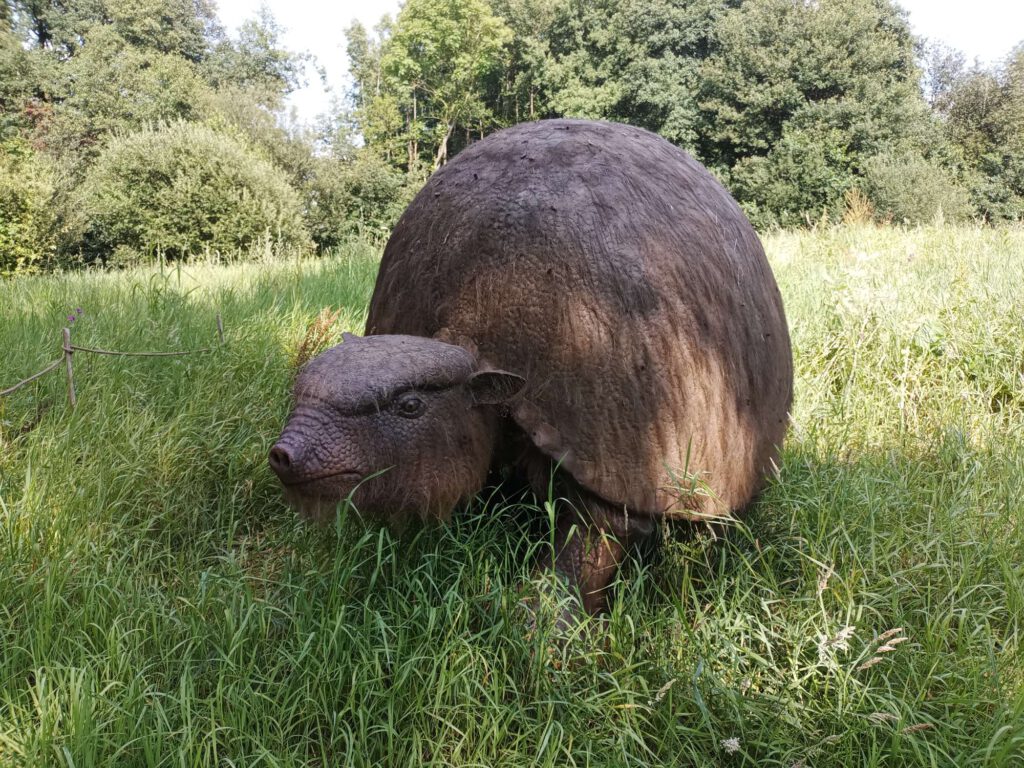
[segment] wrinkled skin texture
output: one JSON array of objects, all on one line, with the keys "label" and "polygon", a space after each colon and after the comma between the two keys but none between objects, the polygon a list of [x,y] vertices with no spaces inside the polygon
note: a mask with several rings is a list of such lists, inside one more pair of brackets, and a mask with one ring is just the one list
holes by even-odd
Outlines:
[{"label": "wrinkled skin texture", "polygon": [[[736,203],[713,177],[689,156],[650,132],[611,123],[558,120],[523,124],[476,142],[433,176],[402,216],[387,245],[368,315],[366,340],[386,346],[394,338],[420,337],[465,352],[454,388],[443,389],[434,426],[410,440],[390,427],[364,429],[314,405],[303,406],[301,377],[293,425],[303,413],[308,433],[361,457],[358,472],[393,465],[377,491],[356,489],[356,507],[388,516],[422,508],[435,517],[479,489],[489,465],[512,464],[544,495],[555,471],[560,490],[579,502],[559,513],[553,567],[578,588],[587,611],[600,611],[626,545],[651,533],[657,518],[708,519],[743,509],[760,489],[779,454],[792,397],[792,358],[781,298],[757,236]],[[392,387],[432,359],[426,348],[399,376],[391,372],[388,352],[364,359],[356,346],[345,359],[362,361],[343,379],[314,360],[302,377],[330,379],[329,390]],[[477,400],[467,391],[472,375],[494,369],[514,374],[499,393]],[[297,496],[309,497],[312,487],[292,486]],[[332,498],[324,486],[314,486],[322,498]]]},{"label": "wrinkled skin texture", "polygon": [[487,390],[496,376],[511,380],[513,390],[521,386],[521,380],[500,373],[476,374],[473,358],[462,348],[427,339],[399,336],[358,338],[348,335],[346,342],[327,351],[302,368],[294,389],[295,406],[286,427],[270,454],[270,465],[282,481],[288,497],[305,516],[319,521],[333,515],[338,502],[351,496],[352,504],[361,512],[399,524],[411,515],[445,519],[455,505],[473,495],[485,483],[497,432],[494,410],[477,402],[491,395]]}]

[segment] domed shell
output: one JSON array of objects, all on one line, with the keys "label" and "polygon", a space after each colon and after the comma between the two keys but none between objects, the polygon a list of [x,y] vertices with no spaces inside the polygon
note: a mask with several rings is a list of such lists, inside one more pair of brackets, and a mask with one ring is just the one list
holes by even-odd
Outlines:
[{"label": "domed shell", "polygon": [[641,129],[605,122],[554,120],[520,124],[472,144],[432,176],[400,219],[386,247],[368,317],[367,334],[417,334],[461,344],[476,354],[481,364],[512,371],[527,380],[511,416],[531,441],[590,491],[635,513],[693,518],[742,508],[761,486],[784,438],[792,395],[792,359],[780,293],[755,232],[734,200],[698,162],[660,137]]}]

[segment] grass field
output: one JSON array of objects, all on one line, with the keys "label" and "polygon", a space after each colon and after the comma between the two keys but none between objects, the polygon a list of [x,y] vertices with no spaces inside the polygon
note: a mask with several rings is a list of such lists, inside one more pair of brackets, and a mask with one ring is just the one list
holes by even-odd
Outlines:
[{"label": "grass field", "polygon": [[744,765],[775,766],[1024,765],[1024,230],[843,228],[765,238],[790,317],[798,376],[793,422],[780,477],[724,540],[666,541],[659,560],[628,568],[606,628],[592,627],[557,643],[544,628],[529,633],[518,601],[529,566],[520,513],[486,498],[444,528],[412,529],[399,538],[343,517],[329,530],[309,530],[284,505],[264,458],[287,413],[291,360],[311,322],[324,306],[343,308],[339,331],[360,329],[375,272],[375,252],[364,247],[332,260],[49,276],[0,282],[0,389],[21,379],[58,356],[60,329],[77,307],[75,343],[117,349],[184,349],[215,344],[214,316],[223,313],[228,343],[214,352],[175,359],[75,356],[79,407],[70,411],[59,371],[0,402],[0,766],[551,766]]}]

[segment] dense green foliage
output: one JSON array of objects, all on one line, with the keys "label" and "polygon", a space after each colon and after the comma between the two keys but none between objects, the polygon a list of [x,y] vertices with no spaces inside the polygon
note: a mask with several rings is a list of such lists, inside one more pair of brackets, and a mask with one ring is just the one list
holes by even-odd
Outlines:
[{"label": "dense green foliage", "polygon": [[290,185],[284,172],[230,137],[199,124],[178,122],[153,129],[145,129],[111,140],[91,166],[72,197],[73,216],[69,222],[70,236],[82,249],[86,261],[104,260],[108,254],[122,264],[158,253],[173,260],[201,253],[230,254],[247,251],[260,242],[286,248],[304,248],[307,238],[298,196]]},{"label": "dense green foliage", "polygon": [[2,274],[43,266],[125,262],[149,257],[186,258],[199,253],[233,254],[259,240],[294,248],[329,249],[356,230],[385,235],[409,189],[405,176],[356,151],[346,131],[318,131],[289,125],[283,115],[284,97],[302,82],[308,57],[281,48],[279,28],[267,12],[243,24],[235,37],[226,36],[206,0],[139,0],[131,3],[84,0],[57,3],[6,1],[0,23],[0,138],[3,148]]},{"label": "dense green foliage", "polygon": [[[956,218],[979,213],[989,220],[1020,218],[1014,202],[1020,175],[1015,148],[1024,141],[1023,121],[1014,120],[1019,67],[1011,57],[1004,72],[967,72],[946,66],[943,83],[945,101],[929,105],[922,91],[921,49],[898,6],[887,0],[593,0],[490,0],[490,11],[480,4],[457,3],[480,34],[466,39],[452,33],[451,5],[433,0],[408,0],[395,20],[385,19],[372,34],[356,23],[348,30],[356,121],[372,151],[396,167],[411,172],[436,164],[477,136],[521,120],[563,116],[618,120],[650,129],[692,152],[724,181],[758,225],[793,225],[843,215],[844,201],[853,188],[866,191],[879,208],[878,217],[928,221],[940,213]],[[997,84],[1005,107],[983,99],[987,110],[998,113],[998,130],[988,127],[989,116],[968,105],[974,77]],[[907,168],[929,188],[916,204],[881,178],[893,167]],[[963,134],[985,134],[968,147]],[[445,106],[456,101],[467,106],[459,113]],[[441,79],[423,74],[438,71],[439,61],[444,67]],[[431,40],[446,39],[444,54]],[[968,204],[960,190],[971,192]]]},{"label": "dense green foliage", "polygon": [[245,90],[256,97],[256,103],[279,109],[284,95],[295,89],[302,80],[302,65],[306,57],[283,50],[279,45],[281,30],[264,6],[258,18],[243,22],[236,41],[219,39],[204,62],[204,68],[211,84],[218,89],[229,87]]},{"label": "dense green foliage", "polygon": [[421,136],[427,137],[427,148],[433,155],[432,167],[436,169],[447,160],[449,142],[456,127],[463,126],[468,131],[479,125],[480,133],[492,119],[481,93],[484,78],[498,66],[502,45],[511,36],[500,19],[491,14],[485,0],[419,0],[406,4],[381,56],[380,66],[385,78],[394,82],[397,88],[407,87],[403,107],[406,117],[410,162],[419,157],[417,147]]},{"label": "dense green foliage", "polygon": [[931,221],[937,218],[950,221],[959,221],[969,217],[973,210],[966,191],[956,183],[950,171],[937,163],[920,157],[880,154],[868,159],[864,167],[864,188],[879,217],[898,223]]},{"label": "dense green foliage", "polygon": [[392,227],[418,188],[415,180],[400,172],[372,151],[355,151],[350,156],[342,157],[315,158],[316,168],[306,188],[308,201],[307,218],[312,236],[322,248],[333,248],[345,242],[353,236],[369,236],[382,242],[389,236]]},{"label": "dense green foliage", "polygon": [[[81,203],[111,200],[95,193],[97,177],[131,179],[134,170],[109,168],[131,136],[181,121],[213,131],[228,145],[244,145],[245,177],[270,179],[267,163],[282,175],[302,213],[301,233],[289,223],[286,244],[305,242],[322,254],[359,235],[385,238],[405,204],[429,174],[470,143],[518,121],[564,116],[617,120],[655,131],[695,155],[723,181],[759,227],[795,226],[847,217],[847,200],[867,198],[877,220],[914,223],[972,218],[993,222],[1024,218],[1024,46],[993,69],[967,68],[961,55],[914,38],[904,12],[891,0],[405,0],[396,19],[384,18],[372,31],[353,23],[346,32],[352,88],[315,127],[292,124],[285,112],[286,96],[303,83],[311,57],[283,48],[280,28],[265,9],[228,37],[208,0],[0,0],[0,142],[5,147],[4,236],[9,242],[2,272],[112,260],[127,236],[110,232],[124,208],[89,208],[109,223],[83,223]],[[175,219],[154,242],[141,241],[149,226],[132,225],[132,252],[180,257],[251,241],[250,234],[211,239],[210,223],[237,204],[224,186],[225,198],[205,193],[173,213],[159,208],[178,198],[172,190],[133,197],[135,222]],[[280,184],[249,185],[247,195],[270,194],[253,206],[263,212],[280,207]]]},{"label": "dense green foliage", "polygon": [[976,69],[964,71],[961,60],[954,68],[953,75],[936,98],[936,107],[943,116],[952,143],[959,152],[958,166],[978,210],[991,219],[1024,219],[1024,43],[1013,51],[1002,70],[993,72]]},{"label": "dense green foliage", "polygon": [[939,137],[918,87],[912,37],[903,18],[892,5],[871,0],[824,0],[810,4],[788,0],[760,0],[744,4],[724,16],[718,26],[716,49],[703,65],[703,127],[700,154],[720,172],[757,221],[796,225],[809,212],[840,209],[845,192],[855,185],[867,159],[883,151],[921,151]]},{"label": "dense green foliage", "polygon": [[214,314],[223,313],[227,344],[213,353],[170,360],[76,356],[79,406],[70,411],[59,371],[0,403],[0,762],[7,766],[353,765],[622,766],[738,765],[892,766],[1014,766],[1024,754],[1024,529],[1024,350],[1021,346],[1024,234],[1018,229],[936,227],[904,231],[866,227],[770,235],[765,242],[792,324],[797,379],[794,420],[777,481],[723,540],[667,541],[661,559],[627,569],[607,628],[591,622],[560,643],[545,624],[531,632],[518,604],[531,559],[527,521],[545,512],[485,495],[445,528],[411,529],[398,539],[344,514],[327,530],[309,529],[286,508],[265,456],[286,415],[292,358],[323,306],[342,309],[334,334],[361,329],[377,266],[375,249],[348,253],[342,258],[31,276],[0,285],[0,388],[55,358],[66,313],[85,309],[72,328],[77,344],[124,349],[182,349],[215,344]]},{"label": "dense green foliage", "polygon": [[41,157],[22,139],[12,138],[0,143],[0,277],[20,272],[30,272],[38,268],[53,252],[53,222],[49,205],[53,194],[54,182],[51,164]]}]

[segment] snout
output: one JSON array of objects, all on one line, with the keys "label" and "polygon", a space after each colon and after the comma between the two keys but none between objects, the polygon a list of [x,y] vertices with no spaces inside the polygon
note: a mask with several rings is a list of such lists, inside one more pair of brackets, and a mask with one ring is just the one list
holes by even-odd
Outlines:
[{"label": "snout", "polygon": [[284,442],[279,442],[270,449],[268,461],[270,467],[283,483],[292,484],[297,481],[299,474],[296,470],[299,454],[297,447]]},{"label": "snout", "polygon": [[287,430],[269,452],[268,459],[269,467],[278,477],[283,485],[300,493],[321,496],[343,496],[362,479],[364,474],[346,465],[335,466],[335,462],[325,462],[320,451],[309,448],[300,437]]}]

